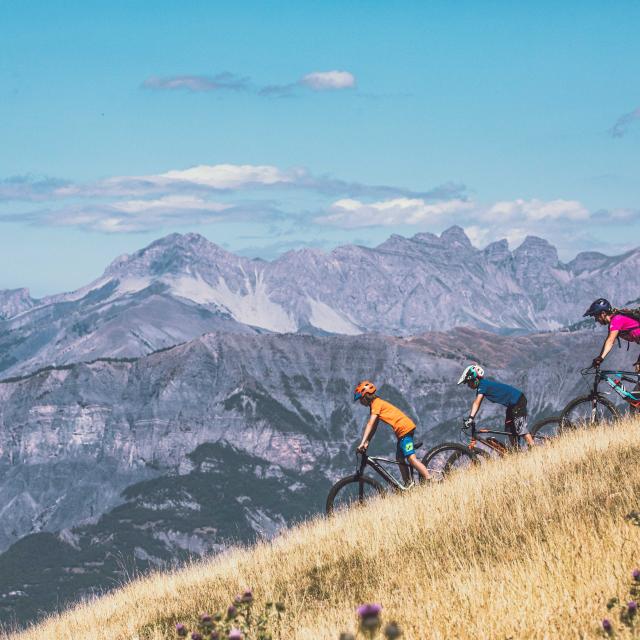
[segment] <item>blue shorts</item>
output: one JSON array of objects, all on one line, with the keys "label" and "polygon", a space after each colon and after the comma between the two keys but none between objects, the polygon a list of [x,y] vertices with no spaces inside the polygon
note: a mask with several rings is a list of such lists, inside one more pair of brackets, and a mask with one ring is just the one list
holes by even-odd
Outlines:
[{"label": "blue shorts", "polygon": [[415,454],[414,443],[413,439],[414,431],[412,431],[397,440],[396,458],[400,460],[407,458]]}]

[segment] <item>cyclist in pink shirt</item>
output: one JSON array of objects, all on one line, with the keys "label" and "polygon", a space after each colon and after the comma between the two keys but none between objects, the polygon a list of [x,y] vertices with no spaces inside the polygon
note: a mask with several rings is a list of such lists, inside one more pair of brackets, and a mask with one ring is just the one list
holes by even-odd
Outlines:
[{"label": "cyclist in pink shirt", "polygon": [[640,319],[638,316],[638,311],[634,309],[614,309],[606,299],[601,298],[593,302],[584,315],[585,317],[592,316],[600,325],[608,325],[609,329],[609,333],[601,349],[600,353],[593,361],[592,366],[599,367],[613,347],[616,340],[622,339],[630,343],[635,343],[640,344]]}]

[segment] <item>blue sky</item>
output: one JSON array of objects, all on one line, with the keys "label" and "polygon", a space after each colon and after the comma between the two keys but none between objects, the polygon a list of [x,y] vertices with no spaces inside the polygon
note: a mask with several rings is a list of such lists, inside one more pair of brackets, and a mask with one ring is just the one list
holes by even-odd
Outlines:
[{"label": "blue sky", "polygon": [[640,244],[640,4],[636,2],[509,3],[505,2],[154,2],[0,2],[0,288],[30,287],[35,296],[72,289],[94,279],[116,255],[132,251],[169,232],[196,231],[231,250],[270,258],[285,250],[303,246],[331,247],[350,241],[374,246],[393,233],[439,232],[454,223],[463,226],[478,247],[507,236],[513,249],[527,233],[546,237],[557,245],[566,260],[582,249],[616,253]]}]

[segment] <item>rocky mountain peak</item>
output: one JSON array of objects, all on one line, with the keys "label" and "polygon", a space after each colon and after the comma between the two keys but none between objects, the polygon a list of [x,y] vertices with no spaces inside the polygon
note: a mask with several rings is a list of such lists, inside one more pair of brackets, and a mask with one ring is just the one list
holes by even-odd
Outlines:
[{"label": "rocky mountain peak", "polygon": [[487,258],[488,261],[494,263],[500,262],[511,256],[507,240],[503,238],[502,240],[493,242],[486,246],[483,252]]},{"label": "rocky mountain peak", "polygon": [[0,320],[10,318],[35,306],[37,301],[31,298],[29,290],[25,288],[5,290],[0,291]]},{"label": "rocky mountain peak", "polygon": [[549,266],[555,266],[559,263],[559,259],[557,249],[546,240],[536,236],[527,236],[521,245],[512,253],[518,262],[535,262]]},{"label": "rocky mountain peak", "polygon": [[577,274],[582,272],[599,268],[607,262],[609,258],[606,255],[599,252],[591,251],[589,252],[581,252],[567,265],[571,271]]},{"label": "rocky mountain peak", "polygon": [[466,234],[463,228],[457,225],[454,225],[443,231],[439,239],[450,246],[458,245],[467,248],[472,248],[472,244],[469,238]]},{"label": "rocky mountain peak", "polygon": [[176,275],[186,272],[190,272],[195,265],[202,264],[208,265],[227,258],[237,259],[234,255],[227,252],[219,246],[197,233],[189,233],[185,234],[173,233],[154,242],[142,249],[130,255],[126,254],[119,257],[111,263],[105,272],[106,276],[133,276],[138,277],[149,276]]}]

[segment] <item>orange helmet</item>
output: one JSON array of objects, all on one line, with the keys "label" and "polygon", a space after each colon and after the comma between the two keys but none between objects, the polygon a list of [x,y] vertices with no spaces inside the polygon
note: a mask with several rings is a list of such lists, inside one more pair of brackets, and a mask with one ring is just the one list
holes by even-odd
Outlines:
[{"label": "orange helmet", "polygon": [[376,393],[377,388],[372,382],[365,380],[359,383],[355,388],[354,393],[354,401],[356,401],[363,397],[363,395],[371,393],[372,394]]}]

